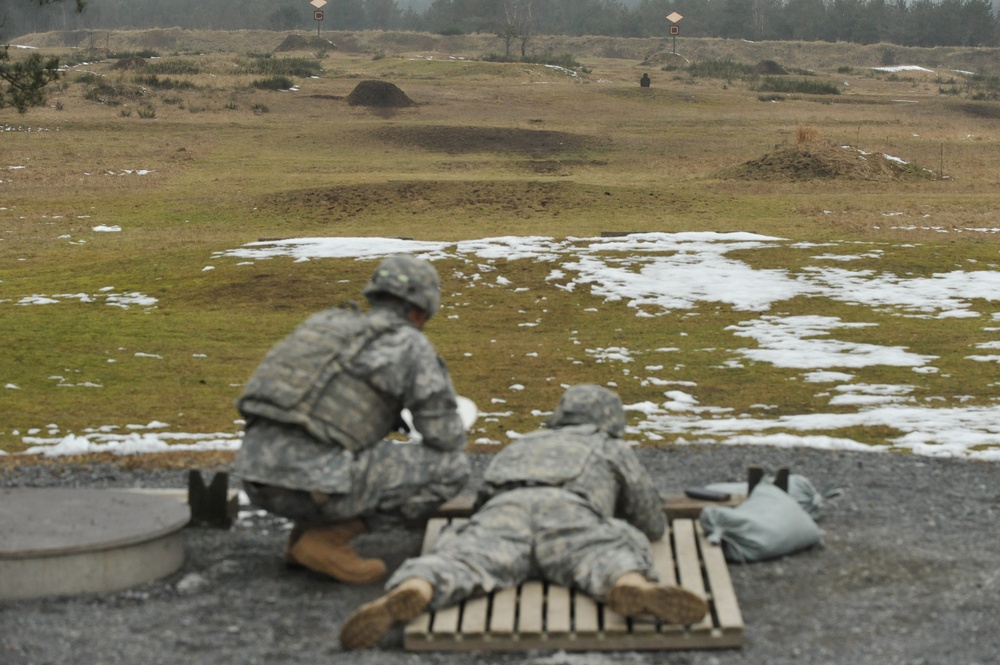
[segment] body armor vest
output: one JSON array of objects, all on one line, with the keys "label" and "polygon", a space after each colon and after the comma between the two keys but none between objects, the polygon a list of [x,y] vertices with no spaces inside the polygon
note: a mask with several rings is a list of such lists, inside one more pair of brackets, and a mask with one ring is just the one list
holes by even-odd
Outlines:
[{"label": "body armor vest", "polygon": [[560,487],[581,476],[594,450],[595,438],[603,439],[594,426],[584,425],[526,436],[509,445],[496,455],[484,474],[484,480],[495,487],[512,486],[545,486]]},{"label": "body armor vest", "polygon": [[248,382],[243,395],[236,404],[240,412],[249,417],[257,416],[300,426],[324,443],[338,444],[349,450],[358,451],[373,445],[391,432],[402,407],[398,399],[378,392],[362,378],[351,375],[344,367],[376,337],[403,326],[398,317],[386,312],[361,313],[334,307],[315,314],[269,351]]}]

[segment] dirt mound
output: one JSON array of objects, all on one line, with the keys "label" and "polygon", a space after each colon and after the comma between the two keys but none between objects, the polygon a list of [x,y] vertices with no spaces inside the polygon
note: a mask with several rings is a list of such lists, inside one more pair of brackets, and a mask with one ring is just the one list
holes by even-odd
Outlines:
[{"label": "dirt mound", "polygon": [[119,59],[112,67],[113,70],[136,70],[144,68],[148,62],[144,58],[136,56]]},{"label": "dirt mound", "polygon": [[278,46],[274,48],[274,52],[304,51],[325,50],[336,48],[334,43],[322,37],[310,35],[290,34]]},{"label": "dirt mound", "polygon": [[764,75],[784,75],[788,74],[788,71],[778,63],[772,60],[761,60],[755,67],[756,73]]},{"label": "dirt mound", "polygon": [[349,105],[385,108],[396,108],[414,106],[415,102],[394,84],[385,81],[373,80],[365,80],[360,82],[346,98]]},{"label": "dirt mound", "polygon": [[933,173],[897,158],[875,152],[869,153],[850,146],[841,146],[822,143],[801,143],[796,145],[781,146],[757,159],[751,160],[726,170],[719,175],[725,178],[754,180],[795,181],[814,179],[881,180],[892,180],[910,177],[933,178]]}]

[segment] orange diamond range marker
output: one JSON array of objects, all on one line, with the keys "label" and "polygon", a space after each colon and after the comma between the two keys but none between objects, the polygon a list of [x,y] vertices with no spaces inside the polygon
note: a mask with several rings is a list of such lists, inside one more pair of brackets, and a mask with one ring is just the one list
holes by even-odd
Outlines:
[{"label": "orange diamond range marker", "polygon": [[327,4],[327,0],[311,0],[310,4],[318,9],[321,8]]},{"label": "orange diamond range marker", "polygon": [[673,12],[665,17],[673,23],[676,23],[684,17],[677,12]]}]

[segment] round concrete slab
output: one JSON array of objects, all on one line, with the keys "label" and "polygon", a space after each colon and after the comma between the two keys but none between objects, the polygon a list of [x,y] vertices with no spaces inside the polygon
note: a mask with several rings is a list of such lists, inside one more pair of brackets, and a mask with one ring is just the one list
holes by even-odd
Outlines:
[{"label": "round concrete slab", "polygon": [[184,563],[183,528],[191,518],[188,505],[171,499],[116,490],[11,488],[0,490],[0,600],[26,599],[47,596],[116,591],[159,578],[174,572]]}]

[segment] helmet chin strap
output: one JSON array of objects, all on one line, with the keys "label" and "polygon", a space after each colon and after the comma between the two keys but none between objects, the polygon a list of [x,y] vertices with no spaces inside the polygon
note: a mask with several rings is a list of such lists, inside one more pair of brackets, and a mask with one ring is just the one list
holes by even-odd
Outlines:
[{"label": "helmet chin strap", "polygon": [[429,319],[427,312],[418,308],[411,308],[407,314],[407,318],[418,330],[423,330],[424,326]]}]

